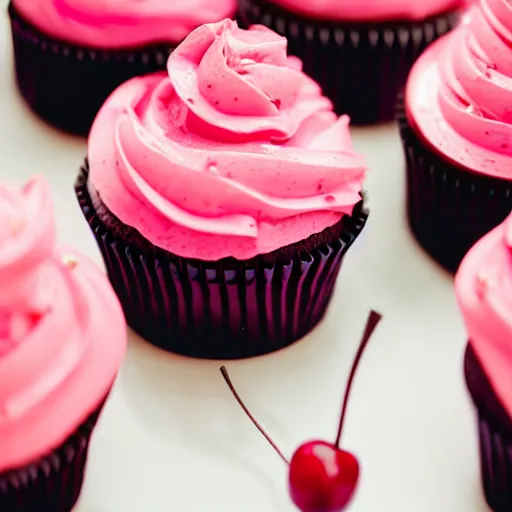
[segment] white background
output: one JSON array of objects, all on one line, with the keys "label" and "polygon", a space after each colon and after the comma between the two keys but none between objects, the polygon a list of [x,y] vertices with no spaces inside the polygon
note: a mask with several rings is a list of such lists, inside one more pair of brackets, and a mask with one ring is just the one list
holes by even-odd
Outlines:
[{"label": "white background", "polygon": [[[366,353],[355,381],[342,446],[356,453],[362,465],[362,479],[350,512],[482,512],[487,510],[480,489],[476,428],[461,369],[466,334],[455,301],[451,277],[438,268],[417,246],[408,230],[404,214],[404,166],[397,129],[392,126],[353,131],[356,148],[367,155],[370,171],[366,186],[370,199],[371,215],[367,227],[345,259],[332,305],[323,323],[308,337],[278,354],[227,364],[238,391],[286,454],[291,454],[300,443],[312,438],[334,440],[346,377],[370,308],[375,308],[385,315]],[[87,477],[78,512],[294,512],[287,491],[287,469],[255,429],[232,398],[219,373],[219,362],[200,361],[169,355],[131,335],[128,355],[93,439]],[[99,252],[77,205],[72,186],[86,152],[85,140],[66,136],[45,125],[28,110],[15,90],[8,18],[4,10],[0,23],[0,144],[0,179],[21,183],[35,173],[44,174],[51,184],[55,199],[60,241],[72,244],[101,264]]]}]

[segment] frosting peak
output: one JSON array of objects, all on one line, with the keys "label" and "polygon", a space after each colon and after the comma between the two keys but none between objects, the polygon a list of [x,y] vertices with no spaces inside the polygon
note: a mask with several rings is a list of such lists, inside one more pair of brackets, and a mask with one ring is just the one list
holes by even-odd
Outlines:
[{"label": "frosting peak", "polygon": [[457,163],[472,170],[502,178],[512,179],[512,66],[510,57],[512,42],[512,4],[507,0],[481,0],[468,13],[459,27],[450,34],[428,49],[420,58],[411,73],[407,88],[407,108],[421,132],[432,144]]},{"label": "frosting peak", "polygon": [[455,283],[458,300],[465,320],[470,340],[499,398],[512,417],[512,396],[510,392],[512,385],[512,214],[503,223],[481,239],[469,252],[464,259],[457,273]]},{"label": "frosting peak", "polygon": [[512,66],[510,62],[510,47],[512,43],[512,4],[506,0],[481,0],[480,5],[454,35],[446,49],[441,55],[440,66],[442,80],[439,95],[440,107],[447,121],[459,134],[472,143],[479,144],[492,151],[512,155]]},{"label": "frosting peak", "polygon": [[174,89],[191,113],[212,127],[238,134],[262,134],[264,138],[287,139],[293,134],[303,120],[319,110],[332,108],[329,100],[321,95],[320,87],[311,79],[301,72],[301,60],[286,56],[287,40],[263,26],[254,26],[248,30],[240,30],[232,20],[225,20],[219,24],[203,26],[181,44],[169,59],[168,70]]},{"label": "frosting peak", "polygon": [[[112,384],[126,345],[126,329],[120,306],[104,275],[86,260],[69,251],[62,251],[55,247],[55,228],[49,186],[42,178],[36,177],[19,190],[0,184],[0,472],[21,465],[50,451],[64,440],[97,406]],[[105,348],[106,338],[110,346]]]},{"label": "frosting peak", "polygon": [[123,85],[111,96],[98,115],[89,138],[90,181],[105,204],[121,221],[135,228],[154,244],[180,256],[214,260],[229,256],[244,259],[297,242],[334,224],[358,202],[365,171],[364,159],[352,151],[347,116],[337,118],[328,99],[323,96],[319,86],[301,71],[301,61],[286,56],[286,40],[264,27],[256,26],[247,31],[239,29],[233,20],[198,27],[171,55],[168,62],[168,76],[160,74],[135,79]]}]

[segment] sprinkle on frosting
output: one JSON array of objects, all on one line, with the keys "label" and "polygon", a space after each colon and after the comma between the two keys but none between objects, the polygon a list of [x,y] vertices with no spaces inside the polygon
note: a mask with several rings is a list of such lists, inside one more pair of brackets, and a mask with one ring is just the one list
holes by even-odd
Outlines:
[{"label": "sprinkle on frosting", "polygon": [[512,63],[511,54],[512,36],[512,4],[507,0],[482,0],[468,12],[460,27],[427,50],[412,70],[407,87],[406,101],[409,118],[430,144],[450,159],[461,166],[477,172],[512,180]]},{"label": "sprinkle on frosting", "polygon": [[78,262],[75,257],[69,255],[65,255],[62,259],[64,265],[68,267],[71,271],[72,270],[77,266]]},{"label": "sprinkle on frosting", "polygon": [[489,279],[485,271],[483,270],[476,275],[476,292],[480,299],[484,299],[486,294],[488,290],[489,283]]},{"label": "sprinkle on frosting", "polygon": [[457,273],[455,283],[457,298],[465,320],[470,341],[497,395],[512,417],[512,347],[512,214],[506,221],[481,239],[469,252],[464,259]]},{"label": "sprinkle on frosting", "polygon": [[236,0],[67,0],[12,0],[16,9],[33,24],[44,32],[58,39],[95,48],[109,48],[132,47],[155,42],[177,44],[194,29],[202,24],[221,20],[234,15],[236,10]]},{"label": "sprinkle on frosting", "polygon": [[245,259],[297,242],[334,224],[358,202],[365,172],[364,159],[352,151],[347,116],[337,118],[328,99],[323,96],[319,86],[301,71],[301,61],[286,55],[286,40],[268,29],[257,25],[246,31],[238,28],[236,22],[225,20],[198,28],[173,52],[168,63],[168,75],[160,74],[135,79],[121,86],[104,105],[93,126],[89,140],[90,181],[108,208],[124,223],[135,228],[154,244],[180,256],[214,260],[229,256]]},{"label": "sprinkle on frosting", "polygon": [[[69,250],[62,252],[55,247],[55,227],[49,187],[42,178],[34,178],[20,190],[0,185],[0,472],[23,465],[49,452],[64,441],[97,406],[112,384],[126,346],[126,329],[121,309],[104,275],[90,263]],[[77,262],[82,262],[73,270],[62,261]]]},{"label": "sprinkle on frosting", "polygon": [[293,12],[318,19],[329,19],[343,21],[358,21],[419,20],[458,9],[473,0],[429,0],[428,2],[417,0],[312,0],[305,1],[300,0],[267,0]]}]

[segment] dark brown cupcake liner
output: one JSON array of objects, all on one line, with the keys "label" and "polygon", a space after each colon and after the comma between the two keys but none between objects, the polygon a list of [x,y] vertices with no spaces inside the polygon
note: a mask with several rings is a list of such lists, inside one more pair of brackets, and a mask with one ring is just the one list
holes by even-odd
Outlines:
[{"label": "dark brown cupcake liner", "polygon": [[0,473],[0,512],[71,512],[80,495],[84,477],[90,440],[106,399],[106,397],[91,415],[77,428],[75,432],[64,441],[62,445],[49,454],[23,467]]},{"label": "dark brown cupcake liner", "polygon": [[239,0],[239,17],[245,27],[255,24],[265,25],[288,39],[288,50],[290,54],[298,56],[303,60],[305,72],[312,77],[322,86],[324,94],[332,100],[338,114],[349,114],[352,124],[365,125],[393,120],[397,95],[403,87],[412,65],[419,55],[428,45],[453,28],[458,20],[458,13],[446,13],[420,22],[360,23],[349,23],[317,21],[293,14],[265,0]]},{"label": "dark brown cupcake liner", "polygon": [[87,184],[88,170],[87,164],[81,171],[76,184],[76,193],[82,210],[94,234],[104,259],[110,280],[120,300],[130,327],[151,343],[168,351],[195,357],[215,359],[231,359],[255,356],[275,351],[289,345],[305,335],[322,319],[330,300],[343,257],[365,226],[368,214],[360,201],[352,215],[344,217],[342,233],[331,243],[321,244],[311,251],[298,253],[293,258],[277,259],[271,263],[258,257],[245,261],[227,259],[214,262],[205,262],[179,257],[154,246],[148,250],[142,250],[109,229],[98,215],[93,205]]},{"label": "dark brown cupcake liner", "polygon": [[510,512],[512,508],[512,420],[499,401],[492,388],[469,343],[465,355],[464,366],[465,376],[469,391],[477,410],[477,421],[482,483],[484,494],[489,507],[495,512]]},{"label": "dark brown cupcake liner", "polygon": [[467,251],[484,235],[504,220],[512,209],[512,182],[494,177],[481,175],[457,167],[436,154],[422,142],[408,122],[405,110],[403,96],[398,99],[397,116],[406,159],[406,199],[408,220],[413,234],[425,250],[439,263],[450,272],[455,272]]},{"label": "dark brown cupcake liner", "polygon": [[134,77],[165,69],[167,58],[173,48],[167,44],[158,44],[137,48],[118,50],[95,49],[79,46],[55,39],[43,33],[26,21],[16,10],[11,2],[9,9],[13,42],[16,77],[19,90],[31,109],[46,122],[62,130],[79,135],[87,135],[97,112],[113,90],[125,81]]}]

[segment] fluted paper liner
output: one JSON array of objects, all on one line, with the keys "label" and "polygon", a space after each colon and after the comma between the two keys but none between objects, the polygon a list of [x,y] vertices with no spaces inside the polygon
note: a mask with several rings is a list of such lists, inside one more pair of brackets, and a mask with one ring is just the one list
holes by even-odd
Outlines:
[{"label": "fluted paper liner", "polygon": [[[482,369],[476,361],[474,353],[469,343],[465,353],[464,364],[465,376],[467,386],[477,410],[477,423],[482,485],[486,501],[494,512],[510,512],[512,508],[512,433],[511,429],[512,422],[503,408],[488,383],[485,387],[489,389],[475,389],[475,385],[482,380]],[[475,379],[475,372],[479,373]]]},{"label": "fluted paper liner", "polygon": [[88,48],[51,38],[26,21],[16,10],[11,2],[9,7],[17,84],[22,95],[33,111],[48,123],[60,129],[79,135],[87,135],[97,112],[113,90],[126,81],[134,77],[165,69],[167,58],[173,48],[169,45],[156,44],[138,48],[112,50]]},{"label": "fluted paper liner", "polygon": [[0,473],[0,512],[71,512],[80,495],[84,477],[90,440],[106,399],[101,401],[97,409],[56,449],[49,454],[23,467]]},{"label": "fluted paper liner", "polygon": [[484,235],[504,220],[512,209],[512,185],[510,181],[478,174],[453,165],[424,144],[410,125],[406,117],[403,95],[397,103],[397,117],[404,149],[406,164],[406,199],[408,220],[412,231],[417,240],[430,255],[450,272],[455,272],[467,251]]},{"label": "fluted paper liner", "polygon": [[122,305],[129,325],[139,334],[150,342],[168,351],[201,358],[230,359],[254,356],[271,352],[289,345],[309,332],[323,317],[330,300],[343,257],[364,227],[368,215],[361,202],[355,208],[352,216],[345,216],[342,235],[330,244],[324,244],[307,253],[297,254],[289,260],[276,260],[275,264],[264,263],[257,257],[247,261],[227,260],[204,262],[180,257],[153,246],[153,251],[143,251],[111,232],[98,216],[93,206],[87,187],[88,169],[86,165],[81,171],[76,186],[76,192],[82,210],[94,234],[104,259],[109,277]]}]

